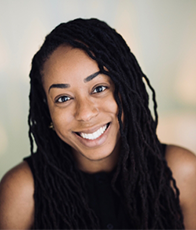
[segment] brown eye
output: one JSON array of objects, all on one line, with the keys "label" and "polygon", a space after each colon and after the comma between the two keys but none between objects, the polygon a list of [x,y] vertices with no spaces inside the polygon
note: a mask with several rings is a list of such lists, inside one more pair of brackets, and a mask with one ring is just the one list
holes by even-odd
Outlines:
[{"label": "brown eye", "polygon": [[63,96],[59,97],[56,101],[58,103],[63,103],[70,100],[71,98],[67,96]]},{"label": "brown eye", "polygon": [[105,86],[100,86],[96,87],[93,91],[93,93],[99,93],[104,91],[108,88]]}]

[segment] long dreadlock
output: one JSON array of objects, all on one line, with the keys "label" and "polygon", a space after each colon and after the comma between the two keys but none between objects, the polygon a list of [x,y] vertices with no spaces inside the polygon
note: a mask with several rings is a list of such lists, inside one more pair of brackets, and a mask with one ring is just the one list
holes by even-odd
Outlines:
[{"label": "long dreadlock", "polygon": [[[33,163],[35,174],[35,214],[34,229],[52,229],[63,228],[78,229],[85,228],[99,229],[99,221],[95,213],[89,208],[87,193],[85,189],[84,180],[81,173],[75,165],[70,146],[65,143],[59,138],[55,132],[48,128],[51,121],[50,115],[46,100],[46,96],[42,84],[42,75],[43,65],[55,49],[61,45],[65,44],[82,49],[93,59],[97,62],[101,72],[108,75],[115,84],[115,89],[114,96],[119,109],[118,118],[120,126],[120,130],[122,147],[117,167],[112,180],[112,187],[125,201],[128,214],[131,220],[133,228],[150,229],[183,229],[183,218],[179,203],[179,191],[172,176],[171,172],[167,165],[161,145],[156,135],[156,129],[158,121],[155,93],[149,82],[148,78],[144,75],[136,59],[123,39],[115,30],[111,28],[104,22],[94,19],[76,19],[67,23],[63,23],[56,27],[46,38],[41,48],[35,55],[32,62],[32,68],[30,73],[31,83],[30,96],[29,129],[29,133]],[[145,87],[146,83],[152,91],[154,106],[154,120],[148,107],[149,98]],[[120,176],[122,183],[122,192],[120,193],[116,188],[115,183]],[[124,113],[124,126],[121,120],[122,110]],[[34,148],[36,143],[37,149]]]}]

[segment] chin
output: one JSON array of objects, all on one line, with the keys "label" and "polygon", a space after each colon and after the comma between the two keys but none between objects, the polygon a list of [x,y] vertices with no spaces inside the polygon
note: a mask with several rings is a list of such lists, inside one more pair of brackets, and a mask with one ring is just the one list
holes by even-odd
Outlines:
[{"label": "chin", "polygon": [[116,148],[114,147],[116,146],[108,148],[107,149],[104,145],[103,148],[100,148],[96,150],[91,150],[88,154],[88,151],[82,152],[80,152],[81,156],[82,156],[90,161],[99,161],[107,159],[112,159],[116,154],[118,152]]}]

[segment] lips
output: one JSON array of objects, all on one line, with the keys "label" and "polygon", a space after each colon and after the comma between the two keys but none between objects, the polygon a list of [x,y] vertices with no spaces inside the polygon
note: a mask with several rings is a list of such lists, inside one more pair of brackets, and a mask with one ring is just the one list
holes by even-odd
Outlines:
[{"label": "lips", "polygon": [[92,133],[78,132],[76,134],[85,139],[90,140],[94,140],[98,138],[105,132],[108,127],[110,123],[109,123],[105,125],[99,128],[99,129]]}]

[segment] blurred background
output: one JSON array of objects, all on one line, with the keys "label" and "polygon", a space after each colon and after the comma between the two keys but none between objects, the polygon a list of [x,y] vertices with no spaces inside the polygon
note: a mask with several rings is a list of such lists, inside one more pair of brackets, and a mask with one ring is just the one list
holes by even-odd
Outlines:
[{"label": "blurred background", "polygon": [[80,17],[85,18],[95,17],[105,21],[112,27],[116,29],[125,39],[138,60],[145,74],[147,75],[156,91],[158,105],[159,119],[158,134],[161,142],[177,144],[196,152],[196,0],[155,0],[0,0],[0,178],[11,167],[20,162],[22,158],[30,154],[30,147],[28,137],[28,125],[27,127],[29,80],[28,76],[31,64],[31,59],[42,43],[46,34],[47,34],[56,26],[60,23]]}]

